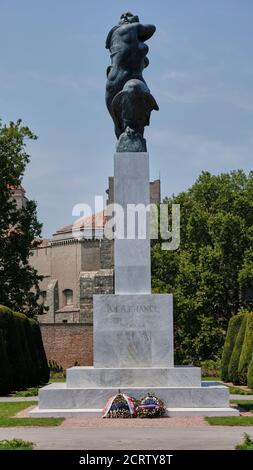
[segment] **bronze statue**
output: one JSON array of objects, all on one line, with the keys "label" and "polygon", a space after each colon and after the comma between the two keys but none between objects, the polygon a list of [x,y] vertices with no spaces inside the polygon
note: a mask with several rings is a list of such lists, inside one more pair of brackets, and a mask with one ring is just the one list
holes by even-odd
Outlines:
[{"label": "bronze statue", "polygon": [[107,108],[112,117],[115,127],[115,134],[119,140],[118,144],[117,151],[146,151],[146,144],[143,135],[145,126],[149,125],[151,110],[159,110],[158,106],[149,89],[143,77],[142,73],[144,69],[149,63],[147,55],[149,49],[145,41],[152,37],[156,29],[155,25],[143,25],[139,22],[139,18],[128,11],[122,15],[120,19],[119,25],[114,27],[109,33],[106,42],[106,48],[110,50],[111,58],[111,65],[107,70],[106,99]]}]

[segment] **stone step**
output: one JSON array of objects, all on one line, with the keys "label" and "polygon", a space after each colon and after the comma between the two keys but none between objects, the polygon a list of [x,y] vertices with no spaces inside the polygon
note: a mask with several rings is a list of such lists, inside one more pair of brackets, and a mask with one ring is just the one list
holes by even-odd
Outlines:
[{"label": "stone step", "polygon": [[[73,417],[83,418],[98,417],[102,417],[102,409],[41,409],[38,407],[33,408],[29,413],[31,417],[66,417],[64,418]],[[166,408],[166,416],[172,417],[177,416],[238,416],[239,412],[237,409],[229,407],[222,408]]]},{"label": "stone step", "polygon": [[75,367],[67,369],[67,388],[117,387],[118,388],[127,387],[201,387],[201,369],[197,367],[192,367],[176,366],[178,367],[158,368],[143,368],[139,367],[135,368],[105,368],[83,367]]},{"label": "stone step", "polygon": [[[149,393],[153,393],[165,402],[166,407],[171,408],[229,408],[229,389],[222,385],[211,382],[202,382],[202,387],[141,387],[121,388],[121,391],[136,398],[141,398]],[[104,407],[109,398],[118,393],[118,388],[108,387],[80,388],[73,388],[67,387],[65,383],[53,383],[39,390],[39,409],[100,409]]]}]

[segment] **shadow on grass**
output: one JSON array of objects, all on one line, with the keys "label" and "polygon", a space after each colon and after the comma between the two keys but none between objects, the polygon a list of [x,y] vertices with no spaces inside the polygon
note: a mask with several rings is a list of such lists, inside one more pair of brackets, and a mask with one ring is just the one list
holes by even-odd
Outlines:
[{"label": "shadow on grass", "polygon": [[28,417],[20,418],[15,416],[17,413],[26,409],[29,407],[37,405],[37,402],[33,401],[27,401],[25,402],[6,402],[0,403],[0,427],[5,427],[28,426],[59,426],[64,420],[64,418],[32,418]]}]

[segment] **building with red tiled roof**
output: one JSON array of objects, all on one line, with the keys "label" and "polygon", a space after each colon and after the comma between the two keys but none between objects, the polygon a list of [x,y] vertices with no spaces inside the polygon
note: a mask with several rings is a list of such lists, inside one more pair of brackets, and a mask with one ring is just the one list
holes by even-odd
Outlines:
[{"label": "building with red tiled roof", "polygon": [[[30,259],[30,264],[34,266],[43,278],[41,282],[42,301],[48,307],[48,311],[40,318],[40,323],[77,323],[92,324],[93,318],[93,294],[113,293],[113,269],[114,265],[113,254],[113,242],[104,237],[104,228],[106,221],[106,216],[104,211],[88,217],[82,217],[75,221],[56,230],[51,239],[44,239],[34,250],[33,255]],[[160,203],[160,179],[150,183],[150,199],[152,203]],[[113,203],[113,178],[109,177],[108,203]]]}]

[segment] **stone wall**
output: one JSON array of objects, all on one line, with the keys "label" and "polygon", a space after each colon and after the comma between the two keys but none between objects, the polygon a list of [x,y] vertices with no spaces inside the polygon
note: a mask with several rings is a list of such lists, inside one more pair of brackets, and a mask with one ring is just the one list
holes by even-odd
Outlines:
[{"label": "stone wall", "polygon": [[64,324],[42,324],[40,325],[44,347],[45,349],[48,361],[53,360],[54,361],[65,369],[74,366],[75,364],[89,366],[93,365],[93,329],[92,325],[62,323]]},{"label": "stone wall", "polygon": [[102,270],[91,272],[93,271],[80,272],[80,321],[85,324],[93,324],[93,294],[112,294],[114,290],[114,284],[113,269],[100,269]]},{"label": "stone wall", "polygon": [[[150,192],[150,203],[153,204],[158,204],[158,206],[161,202],[161,184],[160,179],[156,179],[158,180],[151,181],[149,186]],[[108,196],[108,200],[107,203],[109,204],[113,204],[114,198],[114,177],[110,176],[108,180],[109,186],[106,192]]]},{"label": "stone wall", "polygon": [[59,309],[59,304],[58,281],[56,279],[52,279],[49,283],[47,287],[47,296],[46,300],[45,305],[48,309],[47,312],[40,316],[40,320],[39,318],[40,323],[54,323],[55,321],[55,312]]}]

